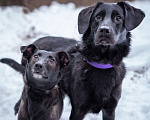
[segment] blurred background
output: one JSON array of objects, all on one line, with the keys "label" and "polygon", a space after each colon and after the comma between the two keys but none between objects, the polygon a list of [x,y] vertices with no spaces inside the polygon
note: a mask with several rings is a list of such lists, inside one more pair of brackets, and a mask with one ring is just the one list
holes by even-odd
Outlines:
[{"label": "blurred background", "polygon": [[[113,2],[124,1],[126,0],[0,0],[0,6],[8,6],[15,5],[27,7],[30,11],[35,10],[33,9],[38,8],[43,5],[48,5],[46,6],[52,5],[50,4],[54,1],[57,1],[58,3],[65,4],[70,3],[70,2],[75,4],[77,8],[78,7],[83,6],[88,6],[93,4],[99,1],[107,2],[111,2],[111,3]],[[135,1],[133,0],[127,0],[130,1]],[[145,0],[141,0],[143,1]]]},{"label": "blurred background", "polygon": [[[28,45],[32,43],[36,40],[41,37],[50,36],[55,36],[71,38],[75,39],[80,41],[82,36],[78,32],[78,27],[77,23],[78,17],[79,12],[87,6],[94,4],[100,0],[0,0],[0,58],[11,58],[15,60],[20,63],[21,61],[21,57],[20,46],[24,45]],[[128,57],[123,60],[125,64],[127,69],[127,73],[122,86],[122,96],[119,102],[118,106],[116,110],[116,120],[150,120],[150,32],[150,0],[131,0],[126,2],[135,7],[140,9],[145,12],[146,16],[140,25],[135,29],[131,31],[132,35],[132,44],[130,53]],[[7,65],[0,63],[0,120],[18,120],[16,115],[15,117],[13,108],[15,104],[19,99],[21,95],[24,84],[22,79],[22,75],[15,71]],[[67,96],[64,101],[64,110],[62,116],[60,120],[68,120],[70,115],[71,109]],[[99,115],[91,114],[87,115],[84,120],[102,120],[101,112]],[[121,0],[102,0],[105,2],[117,2]]]}]

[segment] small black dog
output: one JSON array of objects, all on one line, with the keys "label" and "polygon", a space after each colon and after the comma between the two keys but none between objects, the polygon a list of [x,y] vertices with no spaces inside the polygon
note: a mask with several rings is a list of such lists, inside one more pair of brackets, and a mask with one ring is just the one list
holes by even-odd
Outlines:
[{"label": "small black dog", "polygon": [[28,46],[23,46],[21,47],[21,51],[23,54],[23,58],[27,60],[26,71],[25,69],[24,80],[25,84],[21,99],[20,108],[19,106],[18,120],[31,120],[29,119],[36,120],[59,120],[60,117],[62,112],[63,104],[63,94],[61,90],[59,88],[57,84],[59,81],[58,82],[58,77],[60,69],[69,64],[68,55],[64,52],[49,52],[42,50],[38,50],[38,48],[34,45],[32,44]]},{"label": "small black dog", "polygon": [[[76,40],[72,39],[71,39],[60,37],[47,36],[47,37],[40,38],[33,43],[33,44],[37,46],[39,50],[44,50],[54,52],[58,51],[62,51],[63,49],[63,51],[70,46],[74,45],[78,43]],[[25,67],[27,63],[27,60],[22,58],[21,64],[20,64],[14,60],[9,58],[4,58],[0,59],[0,62],[7,64],[11,67],[15,69],[17,71],[24,75],[25,73]],[[19,104],[20,106],[21,98],[16,104],[14,108],[15,112],[15,114],[17,114],[19,109]],[[72,58],[71,56],[70,59]]]}]

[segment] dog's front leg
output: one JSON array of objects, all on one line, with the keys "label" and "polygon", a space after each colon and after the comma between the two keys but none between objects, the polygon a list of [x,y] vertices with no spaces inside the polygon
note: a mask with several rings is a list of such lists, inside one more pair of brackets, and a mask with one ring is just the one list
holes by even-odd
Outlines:
[{"label": "dog's front leg", "polygon": [[18,120],[28,120],[29,118],[29,116],[27,112],[27,108],[26,105],[27,107],[26,101],[22,100],[21,99],[21,103],[19,107],[18,116]]},{"label": "dog's front leg", "polygon": [[70,119],[71,120],[83,120],[84,116],[86,113],[81,111],[82,110],[77,109],[79,110],[75,110],[72,108]]},{"label": "dog's front leg", "polygon": [[16,103],[14,107],[15,115],[18,113],[20,104],[21,103],[21,99],[18,99],[20,100]]},{"label": "dog's front leg", "polygon": [[115,120],[115,108],[110,108],[106,109],[102,109],[103,119],[104,120]]},{"label": "dog's front leg", "polygon": [[[73,105],[72,104],[71,117],[70,115],[70,120],[83,120],[85,115],[87,114],[85,113],[88,113],[90,109],[90,105],[89,104],[85,105],[87,104],[83,105],[84,104],[80,105],[82,104],[78,105],[77,103]],[[82,103],[82,101],[79,102]]]}]

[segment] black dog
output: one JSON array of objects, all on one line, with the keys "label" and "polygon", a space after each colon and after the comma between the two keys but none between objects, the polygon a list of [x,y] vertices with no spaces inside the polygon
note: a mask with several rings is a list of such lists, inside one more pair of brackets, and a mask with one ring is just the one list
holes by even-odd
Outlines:
[{"label": "black dog", "polygon": [[58,82],[58,77],[60,69],[69,64],[68,55],[64,52],[49,52],[42,50],[38,50],[38,48],[34,45],[32,44],[28,46],[23,46],[21,47],[21,51],[23,54],[23,58],[27,60],[28,61],[25,72],[24,79],[25,84],[21,99],[20,108],[19,106],[18,120],[31,120],[29,119],[36,120],[59,120],[60,117],[62,112],[63,104],[63,95],[57,84],[59,81]]},{"label": "black dog", "polygon": [[123,79],[125,75],[126,71],[125,67],[122,61],[124,57],[125,57],[129,54],[131,41],[129,32],[135,28],[140,24],[143,19],[145,15],[140,9],[137,9],[124,2],[119,2],[116,4],[111,4],[99,2],[95,5],[87,8],[81,11],[79,15],[78,21],[79,33],[83,34],[82,43],[80,50],[79,49],[80,54],[76,56],[75,60],[73,64],[72,70],[67,70],[71,72],[69,74],[65,71],[61,71],[62,76],[60,83],[61,88],[69,95],[71,101],[72,107],[71,115],[69,120],[82,120],[88,112],[99,113],[102,109],[103,116],[103,120],[115,120],[115,110],[118,102],[121,96],[121,88]]},{"label": "black dog", "polygon": [[[76,40],[72,39],[65,38],[61,37],[57,37],[47,36],[49,37],[44,37],[37,40],[33,43],[33,44],[37,46],[39,50],[53,51],[54,52],[64,50],[70,46],[74,45],[78,43]],[[7,64],[11,67],[15,69],[17,71],[24,75],[25,73],[25,67],[27,63],[27,60],[22,58],[21,64],[20,64],[14,60],[9,58],[4,58],[0,60],[0,62]],[[20,106],[21,98],[16,104],[14,108],[15,112],[15,114],[17,114],[19,109],[19,104]]]}]

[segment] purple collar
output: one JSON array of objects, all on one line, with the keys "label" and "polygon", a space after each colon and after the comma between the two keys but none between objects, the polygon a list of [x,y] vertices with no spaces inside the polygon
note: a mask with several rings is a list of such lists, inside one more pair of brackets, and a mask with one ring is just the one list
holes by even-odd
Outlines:
[{"label": "purple collar", "polygon": [[88,63],[94,67],[97,68],[102,69],[106,69],[114,67],[110,64],[104,64],[95,62],[91,62],[87,61],[87,63]]}]

